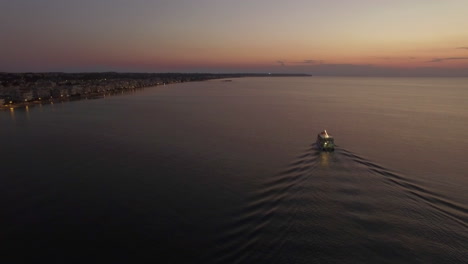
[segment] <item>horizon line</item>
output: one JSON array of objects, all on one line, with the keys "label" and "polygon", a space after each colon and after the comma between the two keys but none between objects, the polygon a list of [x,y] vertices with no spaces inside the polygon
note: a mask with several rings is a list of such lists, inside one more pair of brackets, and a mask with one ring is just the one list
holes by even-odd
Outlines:
[{"label": "horizon line", "polygon": [[468,73],[465,75],[452,75],[436,74],[432,75],[426,74],[358,74],[354,73],[344,74],[320,74],[302,73],[260,72],[253,72],[249,73],[243,72],[230,73],[226,72],[215,73],[211,72],[178,72],[174,71],[156,72],[148,72],[140,71],[142,72],[122,71],[69,71],[71,72],[63,71],[36,71],[14,72],[10,72],[0,71],[0,74],[103,74],[107,73],[124,74],[179,74],[183,75],[192,74],[207,75],[205,74],[218,75],[264,75],[266,76],[271,75],[273,76],[278,75],[291,76],[314,77],[312,76],[321,77],[421,77],[448,78],[461,78],[468,77]]}]

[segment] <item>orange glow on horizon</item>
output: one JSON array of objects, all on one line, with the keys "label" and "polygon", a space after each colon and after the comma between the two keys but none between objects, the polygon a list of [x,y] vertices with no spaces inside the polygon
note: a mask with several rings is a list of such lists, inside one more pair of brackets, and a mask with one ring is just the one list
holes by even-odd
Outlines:
[{"label": "orange glow on horizon", "polygon": [[[2,42],[0,71],[144,71],[148,72],[171,71],[203,71],[244,70],[264,72],[269,70],[312,72],[328,67],[333,74],[333,67],[342,69],[336,74],[344,74],[346,64],[351,72],[365,67],[398,68],[434,68],[447,69],[462,69],[468,67],[468,36],[466,32],[468,1],[448,1],[428,0],[423,3],[418,1],[379,1],[363,0],[358,2],[317,0],[313,1],[298,0],[293,4],[279,1],[274,4],[259,0],[253,0],[245,3],[222,1],[215,5],[209,1],[202,1],[195,6],[185,1],[170,1],[164,6],[155,1],[141,1],[124,6],[120,3],[102,4],[77,5],[73,11],[67,9],[54,11],[45,8],[20,19],[21,15],[16,9],[5,6],[5,13],[12,22],[9,31],[3,34],[11,36]],[[123,19],[130,5],[134,8],[131,19]],[[82,13],[88,13],[87,19],[83,20]]]}]

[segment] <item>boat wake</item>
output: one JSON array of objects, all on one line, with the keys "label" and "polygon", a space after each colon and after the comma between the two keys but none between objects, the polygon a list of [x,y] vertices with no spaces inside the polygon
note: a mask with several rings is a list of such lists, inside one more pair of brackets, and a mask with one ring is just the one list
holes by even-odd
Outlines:
[{"label": "boat wake", "polygon": [[349,157],[354,161],[365,166],[368,170],[377,175],[384,177],[390,183],[401,188],[400,190],[404,191],[416,201],[423,202],[449,217],[460,224],[468,228],[468,208],[451,200],[449,198],[423,187],[421,183],[417,183],[409,178],[391,171],[390,170],[371,162],[351,152],[345,150],[341,150],[343,155]]},{"label": "boat wake", "polygon": [[[357,261],[385,261],[432,260],[437,259],[436,252],[451,252],[452,260],[456,262],[465,257],[468,221],[468,209],[429,189],[412,179],[361,157],[351,151],[338,147],[332,152],[320,152],[313,143],[281,172],[266,180],[251,196],[244,208],[232,213],[232,222],[223,228],[217,241],[218,249],[215,258],[217,263],[245,263],[258,262],[281,263],[308,263],[316,261],[325,261],[340,262],[352,260]],[[421,246],[410,245],[409,240],[419,242]],[[361,255],[352,255],[353,249]],[[446,221],[451,221],[453,225],[447,225]],[[439,221],[446,224],[438,226]],[[429,247],[433,253],[426,252]]]}]

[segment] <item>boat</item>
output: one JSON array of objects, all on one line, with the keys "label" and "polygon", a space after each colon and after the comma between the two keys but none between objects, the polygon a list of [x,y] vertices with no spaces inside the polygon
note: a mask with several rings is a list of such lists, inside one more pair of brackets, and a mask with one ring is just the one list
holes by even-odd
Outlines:
[{"label": "boat", "polygon": [[329,135],[326,130],[324,130],[318,134],[317,137],[317,142],[316,140],[317,145],[320,150],[329,151],[333,151],[335,146],[333,136]]}]

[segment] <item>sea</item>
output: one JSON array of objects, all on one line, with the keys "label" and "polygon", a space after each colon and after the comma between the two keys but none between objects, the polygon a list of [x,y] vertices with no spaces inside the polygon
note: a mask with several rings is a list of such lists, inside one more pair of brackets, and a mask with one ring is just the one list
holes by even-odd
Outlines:
[{"label": "sea", "polygon": [[[0,211],[1,263],[377,263],[468,263],[468,78],[413,78],[313,77],[254,77],[163,85],[123,94],[108,95],[101,99],[37,105],[0,112]],[[325,129],[335,138],[336,147],[334,152],[321,152],[315,144],[317,134]]]}]

